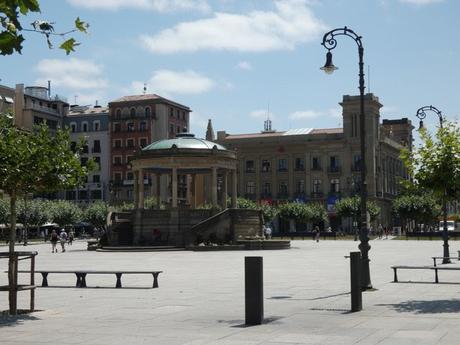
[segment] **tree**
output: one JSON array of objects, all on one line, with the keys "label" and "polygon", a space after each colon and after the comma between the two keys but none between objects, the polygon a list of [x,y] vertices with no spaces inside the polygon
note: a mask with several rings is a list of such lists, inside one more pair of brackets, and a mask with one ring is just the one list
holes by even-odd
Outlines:
[{"label": "tree", "polygon": [[72,188],[83,183],[88,171],[92,166],[92,162],[86,168],[80,165],[79,154],[72,152],[69,132],[59,129],[52,135],[45,123],[37,127],[34,132],[28,132],[15,128],[11,117],[2,115],[0,119],[0,189],[4,190],[10,197],[10,226],[9,259],[10,313],[16,314],[16,293],[14,286],[13,268],[14,264],[14,247],[16,236],[16,222],[17,218],[16,205],[18,198],[29,193],[37,193],[55,191]]},{"label": "tree", "polygon": [[98,228],[106,229],[107,217],[110,211],[110,209],[105,202],[99,201],[101,202],[95,202],[88,206],[85,210],[83,219],[87,222]]},{"label": "tree", "polygon": [[328,216],[327,211],[324,205],[320,203],[309,203],[311,204],[307,204],[311,211],[310,220],[311,222],[316,223],[322,223],[327,221],[328,220]]},{"label": "tree", "polygon": [[441,211],[439,205],[436,200],[432,195],[426,193],[416,194],[413,193],[409,194],[402,194],[393,201],[393,212],[400,217],[404,224],[411,220],[425,224],[430,224],[438,217]]},{"label": "tree", "polygon": [[[350,197],[341,199],[336,202],[335,207],[338,216],[348,218],[346,217],[352,218],[353,223],[358,220],[360,216],[360,196]],[[372,201],[367,201],[367,210],[369,214],[371,222],[377,218],[380,213],[380,208]]]},{"label": "tree", "polygon": [[78,32],[86,33],[89,27],[88,23],[81,21],[79,17],[75,19],[73,28],[67,31],[59,33],[55,31],[54,25],[55,23],[43,20],[36,20],[31,23],[31,29],[27,29],[22,25],[23,18],[31,13],[40,13],[40,6],[38,0],[8,0],[0,2],[0,55],[11,55],[15,53],[22,53],[23,43],[25,39],[23,35],[24,32],[30,32],[41,35],[45,38],[49,48],[53,49],[52,37],[60,37],[65,40],[58,47],[64,50],[67,55],[71,52],[80,44],[72,37],[67,38],[71,34]]},{"label": "tree", "polygon": [[73,225],[79,222],[83,219],[83,213],[81,209],[74,203],[67,201],[61,200],[59,201],[49,202],[50,206],[51,214],[51,220],[55,223],[62,227],[69,225]]},{"label": "tree", "polygon": [[[441,201],[444,224],[443,237],[443,257],[446,258],[450,257],[449,251],[447,223],[447,203],[460,198],[460,129],[457,124],[444,122],[444,126],[437,129],[434,139],[423,127],[420,131],[421,143],[414,151],[402,150],[401,157],[409,173],[413,178],[412,183],[421,188],[432,191],[434,197]],[[451,261],[448,259],[443,259],[444,264]]]}]

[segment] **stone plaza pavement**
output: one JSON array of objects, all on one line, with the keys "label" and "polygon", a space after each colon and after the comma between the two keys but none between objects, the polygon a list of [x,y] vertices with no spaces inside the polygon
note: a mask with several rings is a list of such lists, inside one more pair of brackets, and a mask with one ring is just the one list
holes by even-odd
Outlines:
[{"label": "stone plaza pavement", "polygon": [[[414,241],[374,240],[370,251],[372,283],[377,290],[363,294],[363,312],[350,313],[349,278],[349,261],[343,257],[357,248],[358,241],[315,241],[293,241],[291,250],[197,252],[181,251],[159,252],[87,252],[85,242],[77,242],[64,253],[52,254],[49,244],[27,246],[27,250],[38,250],[37,269],[93,269],[164,270],[160,276],[158,289],[151,289],[152,277],[145,275],[123,276],[124,289],[114,289],[115,276],[87,276],[88,289],[74,289],[74,275],[49,275],[49,284],[60,287],[38,288],[36,295],[36,306],[40,311],[14,319],[10,318],[0,319],[0,344],[91,344],[226,345],[359,344],[401,345],[410,344],[457,344],[460,338],[460,271],[440,272],[440,281],[449,283],[434,284],[434,271],[401,271],[398,278],[419,283],[392,283],[393,273],[389,266],[396,264],[432,265],[431,256],[442,255],[442,241]],[[260,256],[264,257],[264,276],[265,324],[258,326],[244,327],[244,256]],[[7,309],[7,292],[0,292],[0,310]],[[20,292],[20,308],[27,308],[28,292]],[[460,248],[460,242],[451,241],[451,253],[455,255]],[[2,272],[7,268],[6,260],[1,260],[0,267]],[[0,284],[5,284],[7,275],[0,273]],[[41,276],[37,276],[37,282],[41,284]],[[8,247],[0,247],[0,251],[5,251]],[[452,264],[460,267],[459,261]]]}]

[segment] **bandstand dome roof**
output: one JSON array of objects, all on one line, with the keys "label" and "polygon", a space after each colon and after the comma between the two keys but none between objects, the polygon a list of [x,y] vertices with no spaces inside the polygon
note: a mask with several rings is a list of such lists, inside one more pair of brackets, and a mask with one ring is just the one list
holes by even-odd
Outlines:
[{"label": "bandstand dome roof", "polygon": [[195,135],[190,133],[180,133],[173,139],[167,139],[156,141],[147,146],[142,149],[143,152],[161,150],[180,149],[209,150],[215,150],[228,151],[225,147],[217,143],[198,138],[195,138]]}]

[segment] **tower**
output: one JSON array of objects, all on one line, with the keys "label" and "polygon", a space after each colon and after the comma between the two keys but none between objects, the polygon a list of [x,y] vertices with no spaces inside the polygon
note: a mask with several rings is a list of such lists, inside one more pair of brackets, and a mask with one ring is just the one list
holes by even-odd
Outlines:
[{"label": "tower", "polygon": [[211,119],[209,119],[208,122],[206,133],[206,140],[210,141],[214,141],[215,139],[215,137],[212,125]]}]

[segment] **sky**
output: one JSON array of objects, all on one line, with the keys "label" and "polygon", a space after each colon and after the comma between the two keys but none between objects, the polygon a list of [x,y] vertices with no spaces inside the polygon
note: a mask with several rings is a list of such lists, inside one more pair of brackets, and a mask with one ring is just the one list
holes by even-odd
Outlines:
[{"label": "sky", "polygon": [[[55,22],[56,33],[67,31],[77,16],[90,24],[89,35],[75,34],[75,38],[82,44],[69,57],[60,49],[48,49],[45,39],[34,33],[27,34],[22,55],[1,57],[0,84],[11,86],[20,83],[46,86],[49,79],[52,84],[52,93],[66,96],[71,104],[90,105],[98,101],[101,106],[124,95],[142,94],[145,82],[148,93],[155,93],[192,108],[190,131],[204,137],[207,120],[212,119],[214,130],[226,130],[229,134],[260,132],[269,113],[275,130],[286,130],[294,128],[326,128],[342,126],[340,102],[343,95],[358,95],[358,52],[356,43],[348,37],[339,37],[337,47],[332,51],[334,64],[340,68],[333,74],[328,76],[318,69],[324,64],[326,51],[321,44],[323,35],[330,30],[346,26],[362,36],[366,78],[366,92],[373,92],[384,106],[381,110],[382,118],[394,119],[408,116],[417,127],[416,109],[426,105],[434,105],[450,120],[458,120],[458,99],[460,88],[460,34],[458,20],[460,1],[454,0],[41,0],[41,15],[25,17],[22,25],[27,26],[36,18]],[[437,122],[436,114],[428,114],[426,124],[432,128]]]}]

